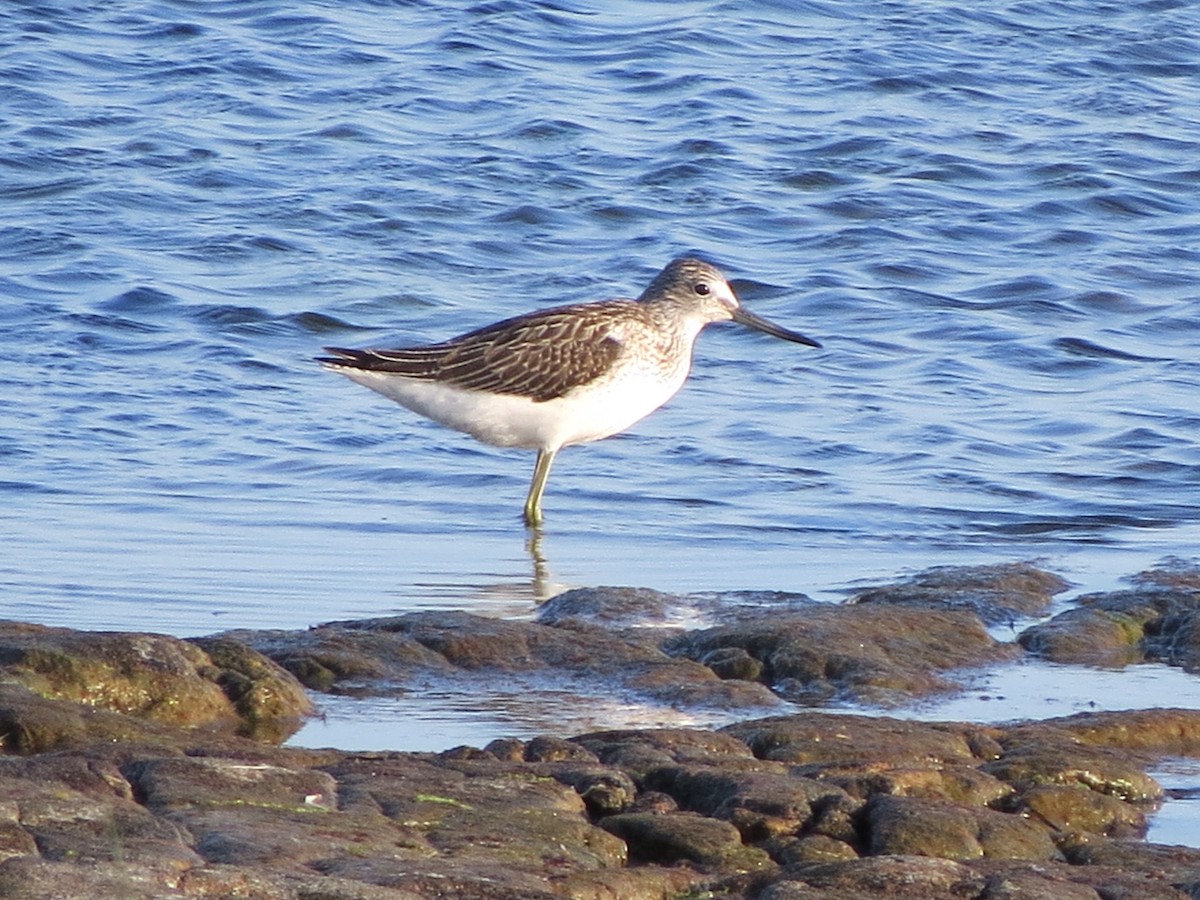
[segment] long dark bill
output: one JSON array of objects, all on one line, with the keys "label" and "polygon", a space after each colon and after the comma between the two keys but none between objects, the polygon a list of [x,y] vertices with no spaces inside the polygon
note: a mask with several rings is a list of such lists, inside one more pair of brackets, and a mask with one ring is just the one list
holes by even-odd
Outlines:
[{"label": "long dark bill", "polygon": [[815,340],[803,335],[785,328],[752,313],[741,306],[731,312],[733,321],[764,333],[793,342],[816,348],[821,348],[821,344]]}]

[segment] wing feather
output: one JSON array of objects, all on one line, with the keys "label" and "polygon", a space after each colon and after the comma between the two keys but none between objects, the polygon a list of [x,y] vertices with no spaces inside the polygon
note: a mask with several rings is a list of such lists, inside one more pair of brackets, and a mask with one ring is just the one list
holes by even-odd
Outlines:
[{"label": "wing feather", "polygon": [[356,350],[330,347],[325,349],[335,356],[318,360],[333,367],[353,368],[451,384],[464,389],[522,396],[541,403],[564,395],[572,389],[595,380],[614,364],[622,352],[622,339],[614,333],[614,313],[642,312],[634,301],[605,301],[538,311],[492,324],[445,342],[414,348]]}]

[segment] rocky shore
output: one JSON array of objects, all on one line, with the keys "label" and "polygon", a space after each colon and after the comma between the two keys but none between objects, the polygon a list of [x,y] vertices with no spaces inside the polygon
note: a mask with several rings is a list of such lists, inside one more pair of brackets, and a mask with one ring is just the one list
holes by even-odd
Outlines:
[{"label": "rocky shore", "polygon": [[[1053,618],[1045,618],[1065,582],[1031,565],[940,569],[862,592],[845,604],[816,604],[799,595],[670,595],[642,589],[574,590],[548,601],[534,621],[495,620],[463,613],[424,613],[324,625],[305,631],[235,631],[189,641],[152,634],[93,633],[0,621],[0,896],[22,898],[635,898],[707,897],[764,900],[860,900],[882,897],[928,900],[1181,900],[1200,897],[1200,850],[1145,842],[1146,817],[1164,793],[1147,771],[1164,757],[1200,757],[1200,709],[1160,708],[993,725],[964,722],[925,723],[846,710],[885,711],[918,697],[954,690],[965,671],[1023,656],[1114,668],[1155,661],[1200,671],[1200,572],[1179,564],[1140,574],[1127,590],[1080,597]],[[393,694],[443,679],[554,678],[585,692],[733,713],[728,727],[619,730],[496,741],[434,753],[310,750],[283,745],[326,694]],[[1008,642],[992,637],[991,624],[1036,620]]]}]

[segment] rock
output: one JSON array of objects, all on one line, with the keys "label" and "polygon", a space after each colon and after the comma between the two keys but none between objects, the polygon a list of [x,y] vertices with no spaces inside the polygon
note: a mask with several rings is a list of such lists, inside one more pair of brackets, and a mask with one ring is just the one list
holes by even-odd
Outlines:
[{"label": "rock", "polygon": [[1099,866],[1076,866],[1057,863],[1018,864],[992,860],[983,860],[971,864],[970,868],[984,879],[983,890],[978,896],[983,900],[1191,900],[1186,894],[1151,875]]},{"label": "rock", "polygon": [[823,713],[806,713],[788,716],[777,716],[737,723],[721,729],[722,733],[743,741],[757,757],[800,765],[802,771],[819,772],[828,764],[841,768],[857,764],[898,767],[918,761],[926,765],[944,765],[959,762],[973,765],[981,762],[974,749],[982,744],[990,750],[998,745],[991,736],[1002,734],[998,729],[954,723],[924,723],[891,718]]},{"label": "rock", "polygon": [[741,647],[721,647],[705,653],[698,661],[712,670],[720,679],[738,679],[752,681],[760,679],[763,675],[764,665]]},{"label": "rock", "polygon": [[[629,623],[662,598],[628,594],[618,630],[606,630],[588,595],[562,601],[559,624],[502,622],[457,614],[425,614],[326,626],[307,632],[238,632],[189,641],[0,624],[0,896],[24,898],[91,896],[358,900],[624,898],[707,895],[727,900],[867,900],[871,898],[1014,900],[1183,900],[1200,895],[1200,851],[1137,842],[1147,804],[1163,793],[1145,769],[1161,756],[1200,756],[1200,711],[1181,709],[1096,713],[1005,725],[917,722],[881,716],[805,712],[741,721],[719,730],[680,728],[607,730],[565,738],[552,733],[433,753],[354,753],[273,746],[308,700],[282,665],[339,691],[372,692],[443,677],[486,686],[499,676],[577,678],[595,691],[684,703],[736,702],[767,689],[741,677],[819,661],[817,680],[831,690],[869,690],[873,679],[942,679],[947,662],[1009,652],[979,640],[975,613],[876,600],[846,607],[747,596],[739,609],[703,608],[719,625],[686,635],[665,605],[660,627]],[[1157,591],[1141,642],[1185,633],[1192,576],[1175,573],[1171,585],[1139,585],[1141,597]],[[172,707],[171,694],[197,700],[193,718]],[[854,626],[873,622],[856,652],[850,643]],[[694,638],[698,661],[670,656]],[[955,649],[952,624],[966,629]],[[921,627],[930,638],[918,653]]]},{"label": "rock", "polygon": [[773,864],[768,855],[760,849],[745,846],[737,829],[730,824],[694,814],[682,813],[657,814],[649,813],[627,813],[601,819],[601,826],[630,845],[632,857],[642,862],[669,864],[685,861],[704,867],[740,872],[771,868]]},{"label": "rock", "polygon": [[498,673],[528,677],[570,678],[574,691],[608,697],[616,690],[648,701],[680,706],[702,706],[721,710],[778,708],[781,702],[764,686],[740,681],[722,681],[705,665],[668,655],[658,646],[659,636],[642,628],[616,634],[597,628],[557,627],[536,622],[509,621],[457,612],[436,612],[328,624],[303,632],[230,632],[222,637],[242,642],[273,659],[314,689],[359,694],[390,694],[440,675],[462,680],[476,678],[489,690]]},{"label": "rock", "polygon": [[1149,660],[1157,660],[1192,671],[1200,671],[1200,588],[1194,583],[1200,576],[1193,572],[1185,580],[1177,574],[1171,582],[1179,587],[1158,587],[1152,577],[1142,578],[1143,588],[1080,596],[1077,606],[1022,632],[1018,640],[1027,650],[1053,662],[1120,667]]},{"label": "rock", "polygon": [[763,846],[773,858],[782,865],[795,868],[811,864],[855,859],[860,855],[851,844],[822,834],[810,834],[800,838],[778,838],[764,842]]},{"label": "rock", "polygon": [[1035,734],[1042,729],[1066,735],[1082,744],[1131,751],[1144,758],[1168,755],[1200,756],[1200,710],[1164,707],[1151,709],[1108,712],[1084,713],[1032,723],[1027,729],[1017,726],[1013,733],[1023,735]]},{"label": "rock", "polygon": [[[1046,785],[1079,786],[1126,801],[1147,802],[1160,798],[1163,790],[1143,769],[1136,756],[1131,755],[1123,741],[1112,739],[1109,746],[1105,746],[1104,730],[1096,727],[1097,722],[1114,723],[1117,717],[1112,714],[1083,714],[1067,719],[1013,726],[1000,738],[1005,751],[999,759],[983,764],[982,770],[1010,784],[1019,792]],[[1177,723],[1184,721],[1194,724],[1200,714],[1176,710],[1183,715],[1163,714],[1164,721]],[[1086,742],[1079,736],[1093,730],[1092,741]]]},{"label": "rock", "polygon": [[168,726],[215,727],[281,740],[296,730],[302,719],[314,711],[310,700],[289,675],[268,659],[246,648],[219,647],[222,655],[216,660],[197,644],[162,635],[130,633],[84,632],[12,622],[0,622],[0,669],[8,685],[20,685],[48,700],[66,700]]},{"label": "rock", "polygon": [[622,768],[636,779],[641,779],[652,769],[674,763],[699,763],[756,765],[757,761],[748,746],[737,737],[700,729],[657,729],[635,730],[630,729],[591,733],[571,739],[590,750],[601,762]]},{"label": "rock", "polygon": [[[1012,657],[1014,648],[994,641],[974,613],[868,604],[853,606],[812,604],[802,612],[748,617],[744,621],[681,634],[664,642],[668,652],[697,660],[716,660],[727,675],[726,663],[747,656],[760,663],[759,677],[785,699],[807,706],[843,702],[893,705],[933,693],[957,689],[949,671]],[[748,673],[752,667],[740,662]]]},{"label": "rock", "polygon": [[595,631],[599,627],[611,632],[629,633],[635,630],[657,629],[660,634],[743,617],[747,614],[762,616],[808,608],[813,602],[802,593],[770,591],[705,592],[688,594],[674,594],[642,588],[600,586],[569,590],[550,599],[538,609],[537,619],[541,624]]},{"label": "rock", "polygon": [[649,625],[666,625],[692,613],[692,600],[684,596],[643,588],[601,586],[569,590],[551,598],[539,607],[536,619],[542,624],[560,626],[586,626],[600,624],[612,629]]},{"label": "rock", "polygon": [[868,847],[871,855],[919,855],[964,861],[986,856],[1007,859],[1051,860],[1061,858],[1048,827],[1018,814],[1004,813],[981,807],[974,808],[912,798],[882,795],[874,798],[868,806],[865,819],[869,834]]},{"label": "rock", "polygon": [[862,604],[877,604],[932,609],[954,609],[970,611],[989,624],[1007,623],[1017,618],[1043,615],[1050,607],[1054,596],[1070,586],[1062,578],[1025,563],[1012,563],[986,566],[950,566],[928,569],[905,580],[860,592],[850,602]]},{"label": "rock", "polygon": [[1018,638],[1020,645],[1033,654],[1052,662],[1066,664],[1120,667],[1145,660],[1145,653],[1141,646],[1146,624],[1157,615],[1148,607],[1137,608],[1131,604],[1125,610],[1110,610],[1097,607],[1074,608],[1059,614],[1049,621],[1032,626],[1021,633]]},{"label": "rock", "polygon": [[822,767],[821,778],[844,789],[850,797],[863,799],[880,794],[949,801],[970,806],[985,806],[998,805],[1013,793],[1013,787],[997,778],[969,765],[924,765],[903,763],[895,766],[866,765],[843,767],[834,765]]},{"label": "rock", "polygon": [[203,649],[218,671],[215,681],[234,706],[243,724],[238,728],[238,733],[261,740],[281,742],[297,730],[302,720],[316,712],[311,700],[296,678],[270,659],[239,642],[221,638],[195,638],[190,642]]},{"label": "rock", "polygon": [[[1059,843],[1068,862],[1085,870],[1092,868],[1138,874],[1160,884],[1168,884],[1194,897],[1200,885],[1200,848],[1149,844],[1139,841],[1106,838],[1094,835],[1080,833],[1067,836]],[[1131,894],[1127,896],[1141,898],[1141,894]]]},{"label": "rock", "polygon": [[746,841],[752,843],[779,835],[796,834],[811,827],[819,811],[831,805],[855,806],[850,797],[838,787],[813,779],[790,775],[785,772],[730,772],[718,767],[669,766],[652,771],[642,780],[645,789],[665,793],[673,797],[681,808],[728,821],[735,825]]},{"label": "rock", "polygon": [[761,900],[870,900],[883,897],[907,900],[954,900],[979,895],[963,889],[968,886],[982,887],[982,880],[961,863],[939,858],[882,856],[859,860],[849,860],[799,866],[762,893]]},{"label": "rock", "polygon": [[525,744],[524,759],[530,762],[550,762],[566,760],[575,760],[593,762],[598,761],[596,755],[579,743],[560,738],[549,736],[539,736],[532,739]]},{"label": "rock", "polygon": [[1021,793],[1016,809],[1046,824],[1056,831],[1067,832],[1083,831],[1115,837],[1132,837],[1144,835],[1147,827],[1146,816],[1142,810],[1107,794],[1100,793],[1081,785],[1064,786],[1045,785],[1028,789]]}]

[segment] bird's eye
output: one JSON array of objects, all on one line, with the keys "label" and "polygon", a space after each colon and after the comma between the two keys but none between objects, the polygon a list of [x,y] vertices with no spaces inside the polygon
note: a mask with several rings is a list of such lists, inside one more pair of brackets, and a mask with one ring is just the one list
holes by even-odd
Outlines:
[{"label": "bird's eye", "polygon": [[693,288],[694,292],[698,295],[702,296],[706,296],[710,293],[711,289],[710,285],[706,281],[696,282]]}]

